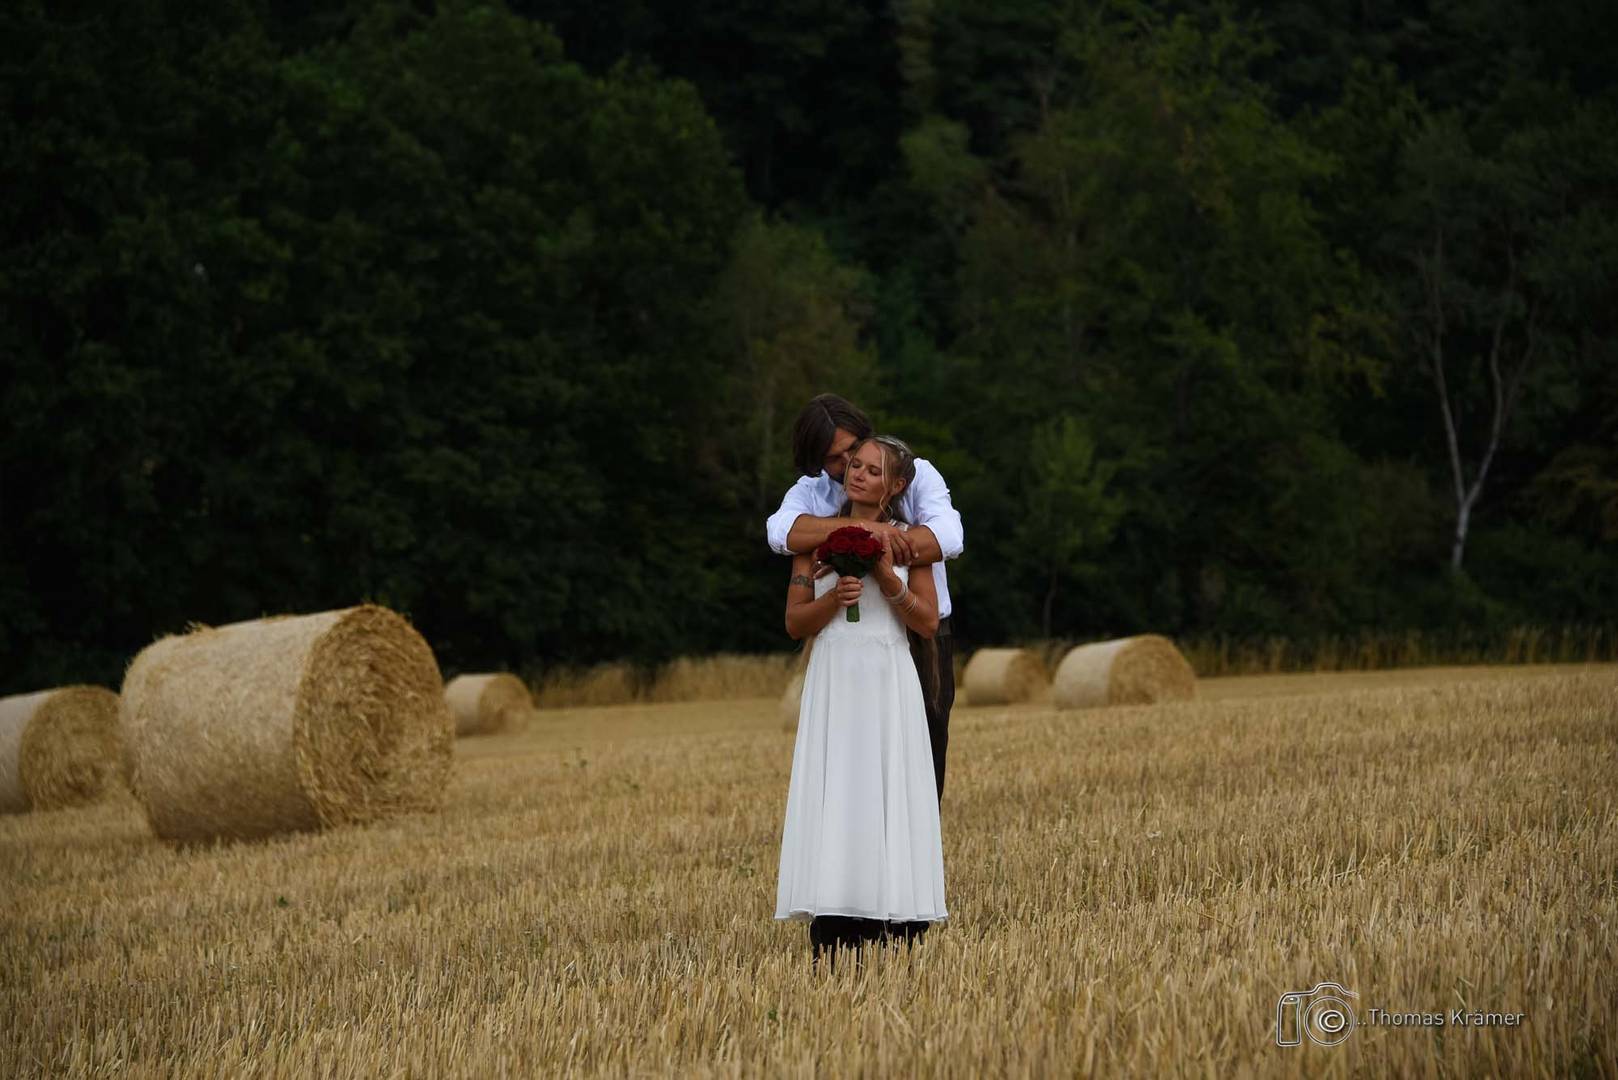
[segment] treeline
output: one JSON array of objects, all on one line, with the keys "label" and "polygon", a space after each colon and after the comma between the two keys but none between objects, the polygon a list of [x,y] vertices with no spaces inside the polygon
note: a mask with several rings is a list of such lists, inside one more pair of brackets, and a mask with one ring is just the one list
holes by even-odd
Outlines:
[{"label": "treeline", "polygon": [[0,13],[1,241],[0,692],[66,681],[117,681],[125,659],[157,633],[374,599],[411,615],[449,670],[780,648],[784,564],[764,550],[762,520],[791,479],[786,428],[805,398],[833,388],[860,402],[942,468],[967,525],[967,554],[951,568],[958,631],[967,642],[1155,631],[1252,637],[1602,622],[1618,607],[1618,86],[1603,46],[1618,30],[1618,9],[1595,3],[1270,4],[1045,2],[492,4],[211,2],[24,3]]}]

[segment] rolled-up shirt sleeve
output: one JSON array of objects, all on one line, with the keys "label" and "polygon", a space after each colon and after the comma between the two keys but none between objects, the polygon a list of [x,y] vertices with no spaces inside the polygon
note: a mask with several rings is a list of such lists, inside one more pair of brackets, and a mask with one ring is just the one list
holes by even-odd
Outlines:
[{"label": "rolled-up shirt sleeve", "polygon": [[924,459],[916,459],[916,470],[910,493],[910,504],[914,511],[913,524],[927,527],[933,534],[939,545],[944,559],[952,559],[960,555],[964,549],[964,532],[960,516],[953,506],[947,485],[938,470]]},{"label": "rolled-up shirt sleeve", "polygon": [[786,545],[792,526],[800,515],[818,516],[818,502],[814,495],[815,479],[810,477],[800,477],[798,481],[787,490],[778,510],[766,519],[766,533],[767,541],[772,550],[781,555],[795,555]]}]

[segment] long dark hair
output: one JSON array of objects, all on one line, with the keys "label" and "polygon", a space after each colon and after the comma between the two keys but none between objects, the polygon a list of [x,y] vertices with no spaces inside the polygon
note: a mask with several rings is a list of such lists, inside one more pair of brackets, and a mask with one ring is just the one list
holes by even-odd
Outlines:
[{"label": "long dark hair", "polygon": [[813,398],[799,414],[793,426],[792,439],[793,463],[802,475],[816,477],[824,470],[825,459],[838,428],[845,430],[862,440],[870,436],[873,430],[870,420],[863,411],[839,395],[824,393]]},{"label": "long dark hair", "polygon": [[[891,521],[908,525],[914,523],[909,522],[895,504],[893,486],[894,480],[902,480],[906,491],[914,481],[916,455],[908,445],[896,437],[884,435],[865,435],[850,448],[850,460],[866,442],[873,442],[881,448],[884,456],[884,476],[885,488],[881,504],[882,513]],[[932,709],[935,713],[940,690],[939,655],[936,638],[923,638],[926,644],[921,657],[912,656],[918,663],[918,673]],[[850,516],[852,503],[846,500],[838,516]],[[931,566],[923,567],[925,572],[932,573]]]}]

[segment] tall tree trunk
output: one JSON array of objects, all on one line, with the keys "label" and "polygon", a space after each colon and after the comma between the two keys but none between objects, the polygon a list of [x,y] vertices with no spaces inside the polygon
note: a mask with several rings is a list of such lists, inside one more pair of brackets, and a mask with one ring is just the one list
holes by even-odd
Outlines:
[{"label": "tall tree trunk", "polygon": [[1472,504],[1470,500],[1459,503],[1452,541],[1451,564],[1452,569],[1459,570],[1462,566]]},{"label": "tall tree trunk", "polygon": [[1492,394],[1490,431],[1477,471],[1469,483],[1465,478],[1454,409],[1448,391],[1444,345],[1446,325],[1442,295],[1443,237],[1441,231],[1436,235],[1432,262],[1424,271],[1429,302],[1431,323],[1428,363],[1439,401],[1451,471],[1456,510],[1450,565],[1455,571],[1462,568],[1471,513],[1477,502],[1521,390],[1522,379],[1532,361],[1537,348],[1538,305],[1530,303],[1525,342],[1520,360],[1502,373],[1502,359],[1510,298],[1516,286],[1516,263],[1513,251],[1507,249],[1508,275],[1498,300],[1487,360]]}]

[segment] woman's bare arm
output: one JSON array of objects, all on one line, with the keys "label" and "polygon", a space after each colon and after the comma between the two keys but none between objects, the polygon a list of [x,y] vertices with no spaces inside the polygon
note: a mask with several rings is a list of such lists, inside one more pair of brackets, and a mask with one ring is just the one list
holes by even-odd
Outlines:
[{"label": "woman's bare arm", "polygon": [[908,585],[898,577],[893,565],[893,555],[891,544],[873,570],[873,578],[880,589],[884,599],[894,606],[895,613],[907,627],[926,638],[935,636],[939,621],[936,586],[930,566],[914,567],[910,569]]},{"label": "woman's bare arm", "polygon": [[840,607],[848,607],[859,600],[862,587],[860,578],[842,577],[836,586],[818,598],[814,597],[814,582],[811,576],[813,554],[800,554],[793,557],[786,604],[785,620],[787,633],[795,640],[821,631]]}]

